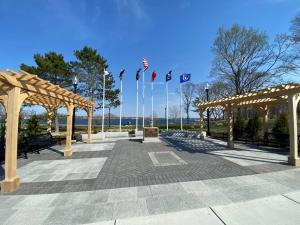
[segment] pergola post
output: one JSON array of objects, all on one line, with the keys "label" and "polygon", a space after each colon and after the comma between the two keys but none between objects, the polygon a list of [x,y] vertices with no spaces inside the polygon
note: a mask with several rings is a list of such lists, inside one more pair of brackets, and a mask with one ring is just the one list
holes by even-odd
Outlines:
[{"label": "pergola post", "polygon": [[87,132],[88,134],[87,143],[92,143],[91,133],[92,129],[92,116],[93,108],[89,108],[87,111],[88,117],[88,128]]},{"label": "pergola post", "polygon": [[8,95],[6,107],[6,131],[5,138],[6,136],[5,151],[5,178],[3,182],[2,180],[1,187],[1,192],[12,192],[17,190],[21,181],[17,175],[17,156],[18,134],[19,116],[20,110],[22,103],[21,92],[19,87],[15,87],[8,91]]},{"label": "pergola post", "polygon": [[200,108],[199,114],[200,118],[200,140],[204,140],[203,127],[203,112]]},{"label": "pergola post", "polygon": [[264,134],[268,132],[269,124],[269,108],[266,104],[265,106],[261,108],[263,112],[263,130]]},{"label": "pergola post", "polygon": [[72,156],[72,148],[71,144],[72,134],[72,121],[74,105],[72,104],[66,104],[67,108],[67,122],[66,139],[66,146],[64,150],[64,156]]},{"label": "pergola post", "polygon": [[289,123],[289,127],[290,145],[290,149],[289,164],[296,166],[300,166],[300,160],[298,156],[298,143],[297,124],[297,107],[299,100],[300,95],[290,94],[292,95],[288,95],[288,99]]},{"label": "pergola post", "polygon": [[51,108],[47,109],[47,132],[51,133],[52,129],[52,120],[54,113],[53,109],[49,109]]},{"label": "pergola post", "polygon": [[233,124],[232,109],[232,105],[230,104],[228,104],[226,108],[227,114],[227,133],[228,137],[227,146],[229,148],[234,148],[233,137]]}]

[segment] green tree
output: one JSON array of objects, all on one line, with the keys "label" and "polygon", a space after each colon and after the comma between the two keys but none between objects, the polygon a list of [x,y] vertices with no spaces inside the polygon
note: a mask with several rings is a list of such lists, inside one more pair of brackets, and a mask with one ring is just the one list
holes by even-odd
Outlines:
[{"label": "green tree", "polygon": [[242,115],[241,110],[238,110],[237,113],[233,128],[234,136],[237,139],[241,138],[243,135],[244,130],[245,126],[245,121]]},{"label": "green tree", "polygon": [[111,86],[111,90],[109,90],[106,96],[106,102],[105,107],[108,108],[109,116],[109,128],[111,125],[111,109],[114,108],[118,107],[120,105],[120,101],[118,97],[120,92],[120,90],[118,89],[113,89],[114,87],[113,82],[114,84],[114,81],[113,76],[111,79],[106,82],[108,83],[112,82]]},{"label": "green tree", "polygon": [[[72,73],[77,74],[79,77],[78,93],[89,98],[91,100],[96,102],[97,104],[96,108],[102,108],[103,84],[103,73],[104,69],[108,67],[107,61],[99,54],[96,49],[94,49],[86,46],[82,49],[73,51],[77,61],[71,62]],[[106,97],[105,107],[109,109],[109,114],[111,108],[114,108],[120,105],[120,102],[118,98],[119,93],[119,89],[116,89],[114,85],[115,81],[111,72],[105,79],[105,93]]]},{"label": "green tree", "polygon": [[27,137],[30,137],[35,136],[41,133],[41,127],[39,123],[39,119],[37,115],[33,115],[29,118],[27,127],[26,132]]},{"label": "green tree", "polygon": [[99,96],[102,94],[103,77],[103,73],[104,69],[108,66],[105,59],[97,53],[97,50],[86,46],[82,49],[73,51],[77,61],[71,62],[72,73],[77,74],[79,79],[78,92],[82,95],[89,98],[92,102],[103,98]]},{"label": "green tree", "polygon": [[[71,80],[71,76],[69,63],[65,62],[63,55],[50,51],[50,52],[43,54],[45,55],[38,54],[38,53],[34,55],[34,59],[36,64],[36,66],[29,66],[25,64],[20,64],[20,69],[30,73],[35,74],[42,78],[43,79],[47,80],[56,85],[66,88],[70,87],[72,83]],[[56,132],[59,132],[59,125],[57,112],[55,109],[54,116],[55,118]]]},{"label": "green tree", "polygon": [[298,57],[294,50],[294,43],[288,35],[278,35],[272,43],[270,43],[266,34],[255,29],[236,25],[234,25],[229,29],[222,27],[218,30],[216,39],[214,40],[213,51],[215,54],[211,72],[212,76],[216,77],[218,81],[222,81],[225,85],[230,94],[242,94],[264,86],[271,82],[277,81],[281,76],[293,71],[297,71],[296,61]]},{"label": "green tree", "polygon": [[257,141],[259,139],[259,135],[262,128],[262,122],[259,117],[257,113],[255,113],[254,117],[248,120],[247,126],[246,127],[246,131],[251,139],[254,141]]},{"label": "green tree", "polygon": [[62,87],[70,87],[72,83],[71,82],[72,79],[71,76],[70,70],[69,63],[65,62],[63,55],[53,52],[49,52],[42,55],[38,53],[34,55],[34,59],[37,66],[29,66],[25,64],[21,64],[20,68],[30,73],[33,73],[37,75],[43,79],[47,80],[56,85],[60,85]]},{"label": "green tree", "polygon": [[282,144],[286,142],[287,138],[286,138],[289,134],[289,130],[287,116],[285,113],[281,113],[276,119],[272,131],[274,135],[274,136],[278,142]]}]

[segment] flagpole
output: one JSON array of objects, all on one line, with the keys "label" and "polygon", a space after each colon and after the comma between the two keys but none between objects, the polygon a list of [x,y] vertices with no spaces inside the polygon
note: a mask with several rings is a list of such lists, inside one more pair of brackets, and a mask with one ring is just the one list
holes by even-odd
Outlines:
[{"label": "flagpole", "polygon": [[144,129],[144,87],[145,89],[144,84],[144,69],[143,72],[142,77],[143,75],[142,82],[142,108],[143,114],[142,125]]},{"label": "flagpole", "polygon": [[104,138],[104,117],[105,101],[105,87],[106,89],[105,85],[106,81],[105,83],[105,76],[110,74],[104,69],[103,78],[103,92],[102,107],[102,138]]},{"label": "flagpole", "polygon": [[123,87],[122,89],[123,84],[122,86],[123,80],[124,79],[121,79],[120,88],[120,100],[121,98],[120,105],[120,114],[119,129],[121,133],[122,129],[122,113],[123,101],[122,91]]},{"label": "flagpole", "polygon": [[152,105],[152,128],[154,125],[154,117],[153,104],[153,81],[154,83],[153,79],[151,85],[151,89],[152,97],[151,95]]},{"label": "flagpole", "polygon": [[168,132],[168,115],[169,113],[168,110],[169,112],[168,107],[168,83],[166,80],[166,128]]},{"label": "flagpole", "polygon": [[183,112],[182,111],[182,85],[180,82],[180,107],[181,121],[181,130],[183,130],[182,117]]},{"label": "flagpole", "polygon": [[138,78],[136,81],[136,131],[138,131]]}]

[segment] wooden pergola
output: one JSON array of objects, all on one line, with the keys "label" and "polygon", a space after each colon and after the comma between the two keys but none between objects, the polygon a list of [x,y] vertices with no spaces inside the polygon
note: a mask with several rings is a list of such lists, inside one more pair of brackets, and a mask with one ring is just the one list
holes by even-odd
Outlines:
[{"label": "wooden pergola", "polygon": [[226,110],[227,114],[227,130],[228,136],[227,145],[230,149],[234,147],[233,140],[233,110],[238,108],[245,107],[255,107],[263,111],[264,131],[266,132],[268,128],[268,118],[270,107],[281,103],[288,102],[289,131],[290,141],[290,152],[289,163],[296,166],[300,166],[300,160],[298,156],[297,124],[297,106],[300,99],[300,85],[293,83],[286,84],[277,86],[259,90],[243,94],[225,98],[218,100],[203,103],[202,101],[197,103],[200,116],[200,138],[204,140],[203,129],[203,112],[209,108],[220,107]]},{"label": "wooden pergola", "polygon": [[76,94],[40,78],[36,75],[33,75],[24,71],[16,72],[12,70],[2,71],[0,69],[0,102],[3,106],[6,112],[5,161],[5,178],[1,184],[1,192],[11,192],[17,190],[21,181],[17,175],[17,157],[18,135],[18,125],[20,109],[23,103],[43,106],[47,111],[48,115],[47,124],[47,131],[51,133],[51,123],[54,111],[61,107],[66,107],[67,111],[67,121],[66,144],[63,155],[67,157],[72,155],[71,139],[72,129],[72,119],[74,107],[84,109],[88,115],[88,143],[92,141],[91,138],[92,114],[95,103]]}]

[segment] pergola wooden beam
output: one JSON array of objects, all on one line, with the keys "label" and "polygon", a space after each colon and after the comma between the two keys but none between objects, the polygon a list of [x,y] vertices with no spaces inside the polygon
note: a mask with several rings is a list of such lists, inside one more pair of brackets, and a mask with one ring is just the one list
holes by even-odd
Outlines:
[{"label": "pergola wooden beam", "polygon": [[290,146],[290,152],[289,163],[296,166],[300,166],[300,160],[298,154],[297,121],[297,113],[296,109],[299,101],[300,101],[300,84],[296,83],[289,83],[255,91],[243,94],[212,101],[208,102],[195,102],[198,107],[198,111],[200,112],[200,127],[202,127],[203,115],[201,115],[206,109],[216,107],[221,107],[225,108],[227,112],[228,132],[228,147],[233,148],[232,135],[232,108],[251,107],[256,107],[263,111],[264,127],[264,131],[266,132],[268,128],[268,118],[269,110],[270,106],[286,102],[288,103],[289,117]]},{"label": "pergola wooden beam", "polygon": [[67,109],[67,123],[66,146],[64,152],[65,156],[72,156],[71,140],[73,108],[76,107],[83,109],[88,113],[88,130],[89,144],[91,141],[92,111],[95,103],[76,94],[60,87],[40,78],[36,75],[31,74],[24,71],[16,72],[12,70],[5,72],[0,70],[0,102],[5,108],[7,117],[6,120],[6,126],[5,161],[5,178],[1,185],[1,192],[11,192],[17,190],[19,186],[20,180],[17,174],[17,167],[18,125],[20,109],[23,103],[30,104],[40,105],[46,108],[48,114],[47,125],[47,131],[51,132],[51,120],[54,110],[60,107],[65,106]]},{"label": "pergola wooden beam", "polygon": [[289,84],[285,84],[270,88],[259,90],[252,92],[225,98],[204,103],[198,102],[198,107],[204,109],[212,107],[220,106],[224,106],[227,104],[233,104],[233,108],[234,107],[238,105],[253,105],[262,103],[275,102],[281,100],[280,98],[284,98],[287,99],[287,96],[290,95],[300,93],[300,85],[298,84],[293,83]]},{"label": "pergola wooden beam", "polygon": [[[50,83],[34,75],[32,79],[28,79],[29,73],[22,71],[18,73],[9,69],[9,72],[0,71],[0,86],[12,86],[21,88],[23,90],[27,90],[27,91],[46,96],[50,98],[54,98],[62,100],[62,101],[71,103],[79,107],[83,107],[94,106],[95,104],[89,100],[77,95],[70,91],[68,91],[56,85]],[[22,77],[28,78],[25,82],[22,79]],[[37,81],[42,84],[38,85]],[[70,96],[74,96],[74,98],[70,98]],[[46,83],[47,89],[45,86]]]}]

